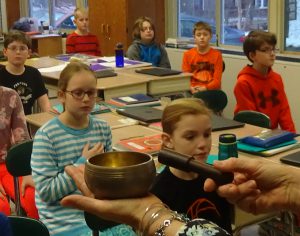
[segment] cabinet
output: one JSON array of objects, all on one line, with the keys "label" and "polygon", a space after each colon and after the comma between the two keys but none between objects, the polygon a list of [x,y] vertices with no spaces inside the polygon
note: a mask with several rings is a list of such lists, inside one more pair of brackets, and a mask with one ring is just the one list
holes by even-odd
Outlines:
[{"label": "cabinet", "polygon": [[39,35],[33,35],[31,36],[32,42],[32,52],[37,54],[42,57],[43,56],[54,56],[60,54],[62,54],[62,38],[60,35],[56,34],[43,34]]},{"label": "cabinet", "polygon": [[165,39],[165,17],[164,0],[89,0],[89,25],[90,31],[98,37],[100,44],[101,51],[104,56],[110,56],[114,55],[114,49],[117,42],[122,42],[124,45],[124,50],[126,50],[133,40],[132,37],[132,28],[136,19],[141,16],[148,16],[153,20],[155,27],[156,34],[155,37],[157,42],[164,43]]}]

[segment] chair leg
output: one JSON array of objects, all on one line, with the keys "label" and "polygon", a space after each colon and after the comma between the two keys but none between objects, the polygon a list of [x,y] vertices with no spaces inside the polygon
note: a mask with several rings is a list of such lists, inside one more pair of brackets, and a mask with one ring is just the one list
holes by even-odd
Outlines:
[{"label": "chair leg", "polygon": [[92,233],[93,236],[99,236],[99,231],[95,230],[93,230]]},{"label": "chair leg", "polygon": [[21,208],[20,195],[19,186],[19,182],[17,177],[14,177],[14,182],[15,194],[15,198],[16,214],[19,216],[23,215],[21,213]]}]

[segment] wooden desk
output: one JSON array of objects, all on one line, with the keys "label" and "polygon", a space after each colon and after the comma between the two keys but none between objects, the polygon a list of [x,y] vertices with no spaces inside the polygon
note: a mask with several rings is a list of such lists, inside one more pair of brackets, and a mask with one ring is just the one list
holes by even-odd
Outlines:
[{"label": "wooden desk", "polygon": [[[140,78],[121,73],[120,74],[118,70],[118,75],[113,77],[101,78],[97,78],[97,90],[99,90],[99,96],[103,98],[103,99],[107,101],[113,97],[124,96],[138,93],[142,93],[147,94],[147,82],[150,81],[146,78]],[[53,89],[57,89],[57,85],[60,73],[60,71],[54,71],[52,72],[42,72],[44,79],[46,84]]]},{"label": "wooden desk", "polygon": [[32,42],[32,51],[37,53],[40,56],[54,56],[60,54],[62,54],[62,39],[61,35],[55,34],[42,34],[40,35],[33,35],[31,36]]},{"label": "wooden desk", "polygon": [[[138,121],[130,118],[128,118],[112,112],[110,112],[106,113],[96,114],[95,117],[106,121],[110,126],[112,130],[118,128],[126,126],[129,126],[138,124]],[[53,113],[47,112],[43,112],[41,113],[37,113],[29,115],[26,116],[26,120],[29,125],[31,130],[36,130],[50,120],[57,116]]]},{"label": "wooden desk", "polygon": [[161,134],[161,131],[153,129],[150,128],[145,126],[139,125],[133,125],[131,126],[125,126],[117,129],[113,129],[112,132],[112,143],[113,145],[117,143],[118,141],[128,139],[137,137],[153,135],[157,134]]},{"label": "wooden desk", "polygon": [[124,69],[117,72],[119,72],[123,74],[127,74],[127,75],[140,78],[147,79],[149,80],[147,86],[147,92],[149,95],[156,96],[161,96],[165,95],[176,94],[188,91],[190,88],[190,78],[192,74],[190,73],[182,73],[177,75],[163,76],[160,77],[158,76],[147,75],[138,73],[135,72],[135,68],[126,68]]}]

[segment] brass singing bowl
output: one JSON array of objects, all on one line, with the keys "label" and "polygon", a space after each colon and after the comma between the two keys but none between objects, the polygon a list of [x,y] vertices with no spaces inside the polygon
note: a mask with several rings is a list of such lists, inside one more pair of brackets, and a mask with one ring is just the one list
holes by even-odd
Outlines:
[{"label": "brass singing bowl", "polygon": [[86,162],[84,175],[87,186],[94,194],[97,199],[111,199],[128,198],[145,196],[149,190],[156,174],[155,166],[153,159],[150,155],[142,153],[125,151],[127,152],[109,152],[98,155],[91,158]]}]

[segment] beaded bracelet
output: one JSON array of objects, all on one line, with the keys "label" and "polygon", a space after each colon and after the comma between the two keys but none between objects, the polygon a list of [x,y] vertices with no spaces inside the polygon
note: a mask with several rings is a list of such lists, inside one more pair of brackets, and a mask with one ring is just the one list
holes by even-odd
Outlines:
[{"label": "beaded bracelet", "polygon": [[171,218],[164,220],[160,227],[157,229],[154,235],[155,236],[165,236],[165,229],[169,226],[170,226],[173,221],[174,220],[178,220],[178,221],[186,223],[189,222],[189,219],[183,215],[182,214],[178,214],[176,211],[172,211],[172,215]]}]

